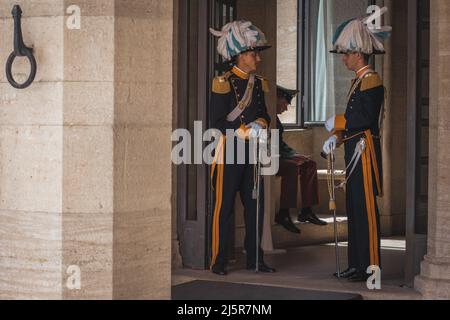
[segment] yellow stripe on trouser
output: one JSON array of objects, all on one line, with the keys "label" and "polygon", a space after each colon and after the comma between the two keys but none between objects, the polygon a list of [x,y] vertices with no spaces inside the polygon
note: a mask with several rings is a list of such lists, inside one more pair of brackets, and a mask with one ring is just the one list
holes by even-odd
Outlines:
[{"label": "yellow stripe on trouser", "polygon": [[382,194],[379,173],[372,136],[370,131],[365,131],[366,139],[366,148],[362,156],[362,165],[366,206],[368,219],[369,234],[370,264],[373,265],[379,266],[378,232],[376,216],[375,202],[375,198],[373,190],[373,182],[372,169],[375,175],[377,188],[380,195]]},{"label": "yellow stripe on trouser", "polygon": [[379,197],[383,197],[383,191],[381,187],[380,178],[377,160],[372,136],[370,130],[369,130],[365,132],[366,137],[367,137],[366,141],[370,152],[372,162],[374,173],[376,180],[376,184],[378,192]]},{"label": "yellow stripe on trouser", "polygon": [[212,256],[211,263],[210,267],[214,266],[218,255],[219,250],[220,218],[220,213],[222,205],[223,185],[224,158],[224,148],[225,138],[221,137],[219,144],[216,150],[215,157],[212,167],[211,174],[211,178],[212,180],[216,171],[216,202],[213,216],[212,233]]}]

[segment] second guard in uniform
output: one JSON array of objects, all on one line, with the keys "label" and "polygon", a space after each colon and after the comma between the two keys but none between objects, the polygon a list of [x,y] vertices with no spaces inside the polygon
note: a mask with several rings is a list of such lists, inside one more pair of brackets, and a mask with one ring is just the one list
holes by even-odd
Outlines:
[{"label": "second guard in uniform", "polygon": [[[222,76],[215,78],[213,82],[210,109],[211,128],[221,130],[223,137],[216,150],[216,160],[212,171],[215,193],[215,204],[212,227],[212,246],[211,269],[214,274],[227,275],[226,267],[228,262],[227,252],[229,252],[230,238],[232,234],[234,206],[237,193],[239,191],[244,208],[245,228],[245,248],[247,256],[247,269],[271,273],[276,271],[264,263],[260,237],[258,243],[256,239],[256,222],[259,221],[258,229],[261,236],[263,224],[264,202],[263,187],[258,197],[256,189],[259,178],[256,173],[255,165],[250,163],[251,145],[247,139],[251,132],[257,136],[264,130],[269,128],[270,121],[265,102],[265,94],[269,89],[268,81],[256,74],[257,66],[261,61],[260,51],[270,48],[267,44],[265,35],[249,21],[234,21],[224,26],[221,31],[210,30],[218,39],[218,51],[224,59],[234,65],[231,71]],[[245,145],[245,163],[239,165],[238,158],[237,141],[240,138],[234,137],[235,155],[232,163],[228,163],[230,150],[226,149],[229,144],[224,142],[228,130],[236,131]],[[260,199],[260,214],[257,220],[257,199]]]},{"label": "second guard in uniform", "polygon": [[352,82],[345,114],[335,116],[327,121],[326,127],[333,135],[325,142],[323,150],[325,154],[329,154],[335,148],[343,144],[345,148],[346,178],[346,209],[348,217],[348,269],[341,273],[340,277],[356,282],[368,280],[369,275],[366,270],[371,266],[377,266],[381,268],[380,251],[380,218],[377,203],[377,197],[382,197],[382,165],[380,134],[380,126],[383,115],[383,109],[385,90],[379,75],[372,68],[369,64],[369,59],[372,55],[385,53],[382,40],[387,38],[391,31],[391,27],[376,28],[372,21],[388,10],[384,7],[381,11],[367,17],[351,20],[343,24],[338,28],[334,37],[334,49],[332,53],[343,54],[343,62],[347,68],[355,73],[356,77]]}]

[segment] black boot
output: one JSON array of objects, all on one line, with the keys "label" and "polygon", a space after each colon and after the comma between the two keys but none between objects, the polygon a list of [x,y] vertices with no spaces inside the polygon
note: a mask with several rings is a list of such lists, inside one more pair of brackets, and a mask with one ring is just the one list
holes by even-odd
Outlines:
[{"label": "black boot", "polygon": [[[260,262],[258,266],[258,271],[262,273],[275,273],[276,271],[275,269],[268,266],[263,262]],[[247,270],[256,270],[256,265],[253,263],[247,263]]]},{"label": "black boot", "polygon": [[300,234],[301,232],[295,225],[291,219],[289,213],[289,211],[285,209],[281,209],[279,213],[277,214],[274,221],[284,227],[288,231],[296,234]]},{"label": "black boot", "polygon": [[[357,273],[357,269],[353,268],[349,268],[344,271],[341,272],[339,278],[347,279],[351,277],[355,274]],[[334,273],[334,276],[337,277],[338,277],[337,273]]]},{"label": "black boot", "polygon": [[227,275],[227,271],[225,270],[225,266],[221,264],[215,264],[211,269],[211,271],[215,274],[222,276],[226,276]]},{"label": "black boot", "polygon": [[298,216],[298,221],[303,223],[308,222],[320,226],[324,226],[328,225],[328,223],[324,221],[319,219],[314,213],[311,208],[303,208]]},{"label": "black boot", "polygon": [[367,281],[369,278],[371,276],[363,271],[359,271],[355,273],[355,274],[348,278],[348,281],[351,282],[367,282]]}]

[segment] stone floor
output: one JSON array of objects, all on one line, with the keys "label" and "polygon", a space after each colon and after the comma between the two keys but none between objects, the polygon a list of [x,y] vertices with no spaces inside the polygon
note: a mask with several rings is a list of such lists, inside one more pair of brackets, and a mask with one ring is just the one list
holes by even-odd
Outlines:
[{"label": "stone floor", "polygon": [[[278,272],[274,274],[256,274],[250,271],[244,270],[244,256],[238,253],[236,261],[230,264],[228,277],[219,277],[207,271],[180,269],[173,271],[172,280],[174,285],[196,280],[224,281],[234,283],[259,284],[300,289],[354,293],[361,294],[364,299],[393,299],[402,300],[421,299],[420,294],[409,288],[403,288],[403,273],[405,250],[405,241],[401,239],[387,239],[382,241],[382,262],[383,266],[382,281],[382,289],[377,291],[369,291],[364,283],[350,283],[345,280],[338,280],[331,275],[335,272],[335,251],[334,244],[304,247],[289,249],[283,254],[266,255],[266,263],[276,268]],[[342,268],[346,267],[346,243],[340,243],[340,250]]]}]

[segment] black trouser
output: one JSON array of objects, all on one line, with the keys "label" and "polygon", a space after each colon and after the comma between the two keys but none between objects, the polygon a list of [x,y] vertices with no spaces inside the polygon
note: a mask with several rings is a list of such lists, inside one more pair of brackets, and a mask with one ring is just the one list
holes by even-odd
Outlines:
[{"label": "black trouser", "polygon": [[[372,265],[370,258],[370,249],[373,244],[371,241],[375,241],[378,248],[377,252],[379,263],[381,269],[380,240],[380,217],[376,199],[377,193],[377,188],[375,182],[372,186],[375,199],[374,203],[376,220],[376,239],[370,237],[369,230],[369,223],[366,205],[366,195],[365,193],[362,160],[360,159],[357,166],[348,181],[346,188],[346,204],[348,220],[348,264],[350,268],[354,268],[362,272],[366,272],[367,268]],[[347,166],[352,157],[357,143],[360,139],[354,139],[345,143],[345,153],[346,164]]]},{"label": "black trouser", "polygon": [[[219,247],[217,256],[215,260],[216,264],[226,265],[228,261],[228,254],[231,241],[230,237],[232,234],[235,201],[237,192],[239,192],[244,209],[245,229],[245,240],[244,245],[247,255],[247,264],[253,266],[256,261],[256,248],[258,245],[259,255],[259,262],[263,262],[263,252],[261,248],[261,242],[263,226],[264,212],[264,187],[263,180],[261,177],[260,190],[259,239],[259,243],[256,245],[256,223],[257,201],[253,197],[255,182],[255,165],[249,164],[248,149],[247,145],[247,152],[245,164],[225,164],[223,172],[222,193],[221,209],[215,212],[219,214]],[[217,189],[217,174],[216,172],[214,185]],[[215,191],[215,208],[217,204],[217,194]]]}]

